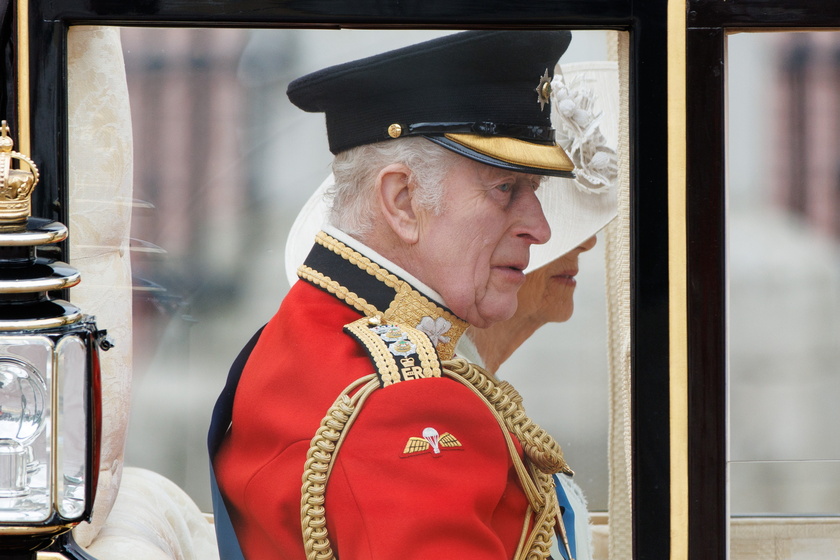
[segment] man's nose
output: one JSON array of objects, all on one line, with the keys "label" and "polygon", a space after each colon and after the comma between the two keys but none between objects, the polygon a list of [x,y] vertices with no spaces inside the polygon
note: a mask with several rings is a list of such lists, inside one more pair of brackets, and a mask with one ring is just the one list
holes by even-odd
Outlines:
[{"label": "man's nose", "polygon": [[517,233],[518,236],[528,238],[531,243],[536,244],[543,244],[547,242],[551,235],[551,230],[541,206],[541,204],[534,191],[528,190],[524,194],[519,200],[520,204],[521,220],[520,229]]}]

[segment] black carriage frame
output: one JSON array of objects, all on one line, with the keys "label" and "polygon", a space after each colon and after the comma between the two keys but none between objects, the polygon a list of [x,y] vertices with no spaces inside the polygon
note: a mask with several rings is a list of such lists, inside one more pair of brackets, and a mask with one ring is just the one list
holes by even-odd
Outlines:
[{"label": "black carriage frame", "polygon": [[[672,557],[672,531],[683,535],[688,549],[674,554],[672,559],[715,560],[728,557],[726,406],[725,134],[724,117],[725,39],[730,30],[840,27],[840,5],[817,0],[532,0],[526,2],[494,0],[216,0],[31,0],[29,18],[32,152],[46,179],[35,196],[33,214],[67,223],[67,29],[72,25],[239,27],[405,27],[450,28],[492,27],[614,29],[630,33],[631,258],[633,511],[634,559],[657,560]],[[669,348],[670,316],[669,299],[669,255],[675,252],[685,260],[684,320],[687,331],[684,349]],[[685,128],[669,126],[667,73],[669,57],[685,57]],[[672,527],[672,451],[676,441],[687,462],[686,524]],[[685,352],[686,410],[671,409],[672,355],[674,351]],[[15,96],[7,77],[2,107],[4,118],[15,121]],[[687,437],[672,439],[671,413],[686,415]],[[669,166],[685,164],[685,185],[669,185]],[[676,188],[685,188],[685,209],[669,210],[668,200]],[[686,247],[669,247],[670,229],[685,227]],[[669,142],[685,142],[684,158],[669,158]],[[674,22],[683,27],[674,41]]]}]

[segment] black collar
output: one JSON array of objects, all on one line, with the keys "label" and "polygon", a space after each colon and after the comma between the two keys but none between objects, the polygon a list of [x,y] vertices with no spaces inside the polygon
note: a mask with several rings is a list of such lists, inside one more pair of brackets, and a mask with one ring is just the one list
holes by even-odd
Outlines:
[{"label": "black collar", "polygon": [[298,277],[332,294],[345,303],[369,317],[378,316],[387,322],[400,323],[419,329],[429,336],[442,360],[452,359],[458,339],[470,325],[446,308],[431,300],[406,281],[370,259],[322,231],[316,236],[316,242],[304,263],[298,270]]}]

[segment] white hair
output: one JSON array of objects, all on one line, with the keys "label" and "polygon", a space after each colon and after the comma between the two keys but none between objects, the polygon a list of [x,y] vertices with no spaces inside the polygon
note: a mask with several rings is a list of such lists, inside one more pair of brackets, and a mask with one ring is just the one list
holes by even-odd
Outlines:
[{"label": "white hair", "polygon": [[337,154],[333,162],[334,185],[327,190],[326,198],[330,208],[328,221],[331,225],[346,233],[362,238],[371,230],[377,216],[374,201],[377,174],[387,165],[401,163],[410,169],[411,174],[409,180],[416,185],[413,196],[421,207],[437,215],[443,210],[444,204],[442,182],[452,165],[460,156],[422,137],[412,137],[364,145]]}]

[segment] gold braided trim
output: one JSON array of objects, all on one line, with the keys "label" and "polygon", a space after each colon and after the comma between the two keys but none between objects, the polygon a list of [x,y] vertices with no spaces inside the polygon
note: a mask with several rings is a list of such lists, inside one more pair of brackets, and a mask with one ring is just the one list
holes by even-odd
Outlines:
[{"label": "gold braided trim", "polygon": [[398,277],[369,259],[321,230],[316,236],[315,242],[319,244],[370,274],[380,281],[384,283],[389,287],[396,289],[402,282]]},{"label": "gold braided trim", "polygon": [[[549,558],[552,534],[555,526],[568,552],[568,545],[551,472],[572,472],[564,461],[558,444],[549,436],[539,434],[522,410],[520,397],[510,385],[501,383],[497,386],[482,369],[461,359],[443,362],[443,373],[467,386],[487,401],[502,429],[519,478],[530,504],[523,528],[523,536],[515,556],[515,560],[544,560]],[[364,402],[380,385],[376,375],[372,374],[355,381],[342,392],[329,410],[312,440],[304,467],[301,492],[301,528],[307,560],[333,560],[335,556],[330,543],[326,523],[325,500],[326,486],[338,451]],[[528,459],[528,466],[524,466],[511,440],[510,432],[516,434]],[[535,516],[533,527],[529,534],[529,518]],[[557,470],[551,471],[544,465],[560,465]],[[362,329],[372,334],[368,327]]]},{"label": "gold braided trim", "polygon": [[321,273],[305,265],[301,265],[298,269],[298,276],[326,290],[341,300],[349,304],[357,310],[368,316],[376,315],[379,311],[371,304],[336,281]]},{"label": "gold braided trim", "polygon": [[433,318],[442,317],[450,324],[449,330],[444,333],[448,341],[437,340],[436,349],[442,360],[450,359],[454,356],[456,343],[470,325],[453,314],[440,307],[416,290],[406,282],[401,282],[394,300],[384,313],[383,318],[387,321],[417,326],[425,316]]},{"label": "gold braided trim", "polygon": [[544,497],[544,506],[541,511],[537,511],[533,529],[523,549],[527,552],[522,556],[522,560],[544,560],[550,557],[550,551],[553,537],[555,533],[555,526],[559,527],[559,532],[563,535],[562,542],[565,546],[569,558],[572,558],[568,548],[568,542],[565,538],[565,530],[560,512],[554,481],[552,476],[537,469],[533,464],[529,462],[529,470],[541,493]]},{"label": "gold braided trim", "polygon": [[348,331],[356,336],[361,343],[367,348],[381,381],[383,387],[401,381],[400,372],[394,355],[390,353],[387,346],[381,338],[370,330],[368,320],[369,319],[363,318],[344,326]]},{"label": "gold braided trim", "polygon": [[317,235],[314,241],[356,266],[395,291],[395,296],[387,310],[378,310],[362,297],[346,288],[339,282],[308,266],[302,264],[298,269],[298,276],[326,290],[367,316],[382,315],[383,319],[389,322],[418,326],[424,317],[443,318],[450,324],[449,330],[442,334],[449,340],[437,340],[436,350],[443,360],[453,358],[457,342],[469,326],[469,324],[426,297],[400,278],[338,240],[321,231]]},{"label": "gold braided trim", "polygon": [[[304,546],[307,560],[332,560],[334,556],[328,536],[325,514],[325,493],[335,456],[344,440],[347,430],[355,420],[363,403],[380,385],[375,375],[368,375],[349,385],[339,396],[322,421],[312,440],[307,456],[302,477],[301,500],[301,524]],[[362,389],[350,396],[359,386],[364,384]]]},{"label": "gold braided trim", "polygon": [[[353,335],[365,346],[372,358],[383,387],[391,385],[398,382],[431,377],[441,377],[440,361],[434,347],[426,334],[407,325],[388,323],[384,323],[377,317],[359,319],[343,327]],[[397,362],[397,357],[383,338],[372,330],[376,328],[385,329],[393,329],[399,333],[399,339],[394,339],[391,343],[404,340],[410,341],[414,348],[414,353],[420,361],[420,365],[416,364],[414,357],[405,355]]]},{"label": "gold braided trim", "polygon": [[[543,560],[549,557],[554,528],[571,559],[568,542],[559,507],[554,481],[551,474],[539,468],[529,456],[529,452],[534,453],[534,447],[518,436],[526,455],[527,467],[523,463],[511,439],[510,432],[518,433],[512,424],[516,421],[523,423],[519,414],[511,414],[509,405],[505,405],[503,399],[496,399],[499,404],[495,405],[487,395],[494,392],[487,387],[495,384],[482,369],[463,360],[459,359],[443,363],[444,374],[469,388],[480,398],[486,402],[496,418],[508,444],[509,453],[521,484],[530,505],[526,513],[522,535],[514,557],[515,560]],[[507,384],[508,388],[503,391],[521,407],[521,397]],[[532,531],[528,532],[532,515],[534,519]],[[535,457],[542,458],[546,453],[538,453]],[[558,451],[560,446],[553,442]],[[560,453],[560,460],[565,464]]]},{"label": "gold braided trim", "polygon": [[522,407],[522,398],[510,384],[504,381],[497,383],[492,380],[488,373],[481,368],[460,358],[443,362],[444,372],[451,372],[466,380],[477,389],[482,396],[500,413],[507,427],[520,441],[527,457],[542,471],[549,474],[562,472],[573,476],[573,471],[564,460],[561,447],[552,436],[529,418]]},{"label": "gold braided trim", "polygon": [[[487,400],[477,387],[460,375],[444,367],[444,374],[463,385],[470,390],[481,400],[485,403],[497,422],[505,440],[512,463],[524,492],[532,510],[539,511],[544,507],[545,500],[532,478],[513,441],[510,430],[507,426],[503,417]],[[526,517],[526,529],[529,524],[528,520],[531,509]]]}]

